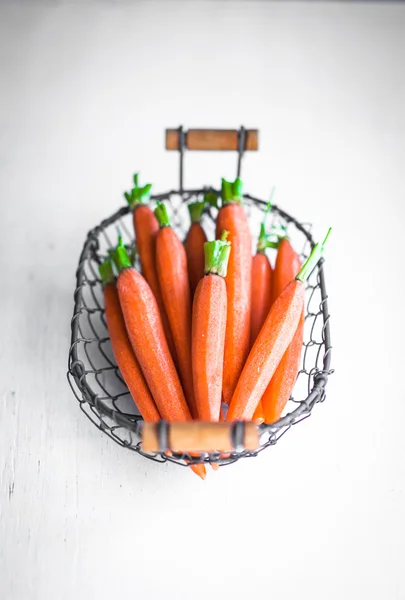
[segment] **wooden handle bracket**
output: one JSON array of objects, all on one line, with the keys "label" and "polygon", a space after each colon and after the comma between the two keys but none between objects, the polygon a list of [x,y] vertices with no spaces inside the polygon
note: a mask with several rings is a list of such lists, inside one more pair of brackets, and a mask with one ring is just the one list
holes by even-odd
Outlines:
[{"label": "wooden handle bracket", "polygon": [[241,131],[244,138],[243,151],[258,151],[258,129],[244,129],[243,126],[240,130],[234,129],[190,129],[187,131],[181,128],[173,129],[166,129],[166,150],[177,151],[181,150],[181,135],[184,134],[184,148],[188,150],[211,151],[239,151]]},{"label": "wooden handle bracket", "polygon": [[258,129],[245,129],[242,125],[239,130],[234,129],[230,130],[226,129],[192,129],[186,130],[181,126],[176,129],[166,129],[166,149],[178,151],[180,159],[179,170],[179,185],[180,193],[183,193],[184,167],[184,156],[185,150],[216,151],[237,151],[238,155],[237,170],[237,177],[241,177],[241,171],[242,159],[245,151],[254,151],[258,150]]},{"label": "wooden handle bracket", "polygon": [[258,449],[260,444],[260,436],[257,424],[252,422],[204,422],[194,421],[174,423],[168,423],[163,420],[158,423],[144,423],[142,431],[142,438],[141,447],[143,452],[164,452],[169,451],[182,453],[199,452],[240,452],[244,450],[254,451]]}]

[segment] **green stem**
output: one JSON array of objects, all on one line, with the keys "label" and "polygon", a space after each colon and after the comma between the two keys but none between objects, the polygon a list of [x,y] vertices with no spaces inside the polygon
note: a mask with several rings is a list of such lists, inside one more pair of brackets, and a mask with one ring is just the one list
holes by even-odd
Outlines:
[{"label": "green stem", "polygon": [[205,206],[205,201],[197,201],[188,205],[188,209],[190,214],[191,222],[194,223],[199,223],[201,218],[201,216]]},{"label": "green stem", "polygon": [[124,192],[124,196],[128,203],[131,209],[133,209],[137,206],[141,204],[145,204],[149,203],[152,186],[151,184],[147,184],[141,188],[138,184],[139,174],[135,173],[133,177],[134,182],[134,186],[130,192]]},{"label": "green stem", "polygon": [[125,269],[132,267],[131,257],[129,256],[128,251],[126,247],[123,243],[122,237],[119,237],[118,244],[114,250],[109,250],[109,254],[116,268],[119,273]]},{"label": "green stem", "polygon": [[221,195],[223,204],[227,204],[234,203],[242,204],[243,201],[242,196],[242,182],[240,178],[238,178],[233,182],[229,182],[222,177],[221,184]]},{"label": "green stem", "polygon": [[332,230],[330,227],[323,242],[315,244],[308,258],[302,267],[300,271],[296,277],[297,280],[303,283],[307,280],[310,275],[319,261],[322,257],[324,253],[324,248],[330,234]]},{"label": "green stem", "polygon": [[204,244],[205,264],[205,274],[216,274],[222,277],[226,277],[229,257],[231,249],[231,244],[226,239],[228,235],[228,231],[223,231],[221,235],[221,239],[213,241],[207,242]]},{"label": "green stem", "polygon": [[170,227],[171,225],[169,216],[167,212],[167,208],[165,204],[161,202],[157,202],[157,206],[154,211],[160,227]]},{"label": "green stem", "polygon": [[213,192],[206,192],[204,195],[204,199],[205,203],[215,208],[218,208],[218,197],[217,193]]},{"label": "green stem", "polygon": [[99,273],[102,280],[103,286],[105,286],[109,284],[114,282],[115,278],[114,275],[112,262],[110,258],[106,258],[100,266],[99,264]]}]

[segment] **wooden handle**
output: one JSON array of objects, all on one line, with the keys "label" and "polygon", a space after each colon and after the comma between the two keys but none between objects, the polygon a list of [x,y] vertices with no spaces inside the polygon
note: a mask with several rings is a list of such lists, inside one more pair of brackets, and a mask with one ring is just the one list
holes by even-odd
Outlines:
[{"label": "wooden handle", "polygon": [[[193,452],[229,452],[246,449],[252,451],[258,449],[260,442],[257,424],[250,422],[229,423],[223,422],[191,422],[186,422],[166,424],[167,423],[145,423],[143,427],[141,447],[143,452],[159,452],[169,450],[182,453]],[[239,434],[241,438],[239,448],[234,448],[234,441]],[[158,440],[163,438],[167,441],[162,448]],[[163,436],[159,434],[159,427],[164,427]],[[240,428],[237,432],[235,428]]]},{"label": "wooden handle", "polygon": [[[189,150],[214,151],[238,151],[238,130],[191,129],[184,132],[185,138],[185,147]],[[258,150],[258,130],[254,129],[245,130],[245,151],[254,151]],[[179,129],[166,129],[166,150],[179,150]]]}]

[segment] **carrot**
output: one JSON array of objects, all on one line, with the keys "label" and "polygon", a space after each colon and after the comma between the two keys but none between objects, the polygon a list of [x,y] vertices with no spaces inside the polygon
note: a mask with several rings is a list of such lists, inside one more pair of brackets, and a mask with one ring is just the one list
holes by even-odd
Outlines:
[{"label": "carrot", "polygon": [[222,197],[223,205],[218,214],[216,228],[218,238],[223,230],[229,231],[229,240],[232,246],[232,250],[229,261],[227,275],[225,279],[228,298],[223,381],[223,399],[228,405],[230,401],[249,351],[250,335],[251,276],[251,236],[246,215],[242,205],[241,180],[237,179],[232,183],[222,179]]},{"label": "carrot", "polygon": [[192,369],[195,398],[199,419],[206,421],[218,421],[220,416],[222,389],[223,365],[226,323],[227,303],[225,278],[230,251],[230,243],[226,241],[227,232],[223,232],[220,240],[205,243],[204,247],[205,259],[205,275],[198,284],[193,305],[192,330]]},{"label": "carrot", "polygon": [[157,236],[156,247],[156,263],[159,282],[174,341],[182,384],[191,413],[193,418],[199,418],[195,402],[192,375],[191,352],[191,302],[186,253],[182,243],[175,232],[171,227],[166,207],[163,203],[158,203],[155,213],[160,226],[160,230]]},{"label": "carrot", "polygon": [[264,415],[264,419],[266,423],[272,423],[280,418],[285,406],[289,399],[296,380],[300,364],[303,343],[304,327],[304,310],[302,310],[297,329],[291,342],[285,352],[261,399]]},{"label": "carrot", "polygon": [[305,291],[304,283],[322,256],[326,242],[331,230],[330,229],[323,243],[315,245],[309,257],[294,280],[290,282],[272,306],[247,360],[230,403],[227,420],[250,420],[262,396],[285,352],[292,340],[297,329],[301,315]]},{"label": "carrot", "polygon": [[167,316],[165,310],[157,274],[155,261],[156,253],[156,239],[159,228],[158,222],[153,212],[147,204],[149,202],[152,185],[148,184],[142,187],[138,187],[138,174],[134,174],[134,187],[130,193],[125,192],[124,195],[133,213],[133,220],[137,250],[141,266],[141,271],[153,292],[157,301],[161,315],[164,329],[169,346],[173,357],[176,363],[175,349],[172,334]]},{"label": "carrot", "polygon": [[[266,248],[277,248],[279,243],[270,241],[270,235],[266,233],[266,218],[268,213],[271,209],[271,202],[269,202],[265,212],[261,226],[255,254],[252,258],[252,280],[251,305],[250,347],[252,347],[258,335],[270,309],[272,302],[272,288],[273,270],[266,254]],[[264,421],[264,415],[262,403],[260,400],[252,419],[262,422]]]},{"label": "carrot", "polygon": [[193,298],[196,289],[199,282],[204,276],[204,245],[207,240],[206,234],[200,223],[200,219],[205,205],[205,201],[199,201],[188,205],[191,221],[191,225],[184,244],[187,257],[188,275],[190,284],[191,298]]},{"label": "carrot", "polygon": [[[269,423],[276,421],[280,417],[285,406],[289,399],[297,377],[302,349],[304,330],[304,307],[302,307],[301,317],[296,331],[292,340],[285,352],[270,382],[265,391],[261,400],[264,416],[264,420]],[[288,238],[284,238],[280,244],[277,256],[274,274],[274,288],[273,299],[277,298],[286,286],[290,283],[300,270],[301,266],[299,257],[290,244]]]},{"label": "carrot", "polygon": [[[162,418],[168,421],[189,421],[191,417],[174,363],[168,346],[155,296],[143,276],[133,268],[125,248],[121,240],[112,254],[114,262],[119,273],[117,284],[120,303],[130,341],[147,383]],[[205,465],[194,465],[193,470],[203,478],[205,477]]]},{"label": "carrot", "polygon": [[263,423],[265,420],[263,405],[261,399],[258,404],[256,408],[252,417],[252,421],[257,421],[261,423]]},{"label": "carrot", "polygon": [[252,280],[251,303],[251,316],[250,345],[253,345],[257,337],[270,309],[272,302],[273,270],[266,254],[266,248],[279,248],[279,236],[277,236],[277,241],[271,241],[272,234],[266,233],[266,218],[268,213],[271,209],[270,201],[267,206],[261,226],[256,249],[256,253],[252,259]]},{"label": "carrot", "polygon": [[273,278],[273,302],[275,301],[287,285],[295,278],[301,267],[300,259],[298,255],[292,247],[288,238],[286,237],[281,241],[278,249],[276,261]]},{"label": "carrot", "polygon": [[113,352],[114,356],[123,378],[140,413],[145,421],[155,422],[160,420],[160,415],[146,382],[129,340],[125,325],[124,318],[120,306],[118,293],[113,272],[111,260],[107,258],[99,267],[100,276],[101,276],[104,288],[104,298],[105,314]]}]

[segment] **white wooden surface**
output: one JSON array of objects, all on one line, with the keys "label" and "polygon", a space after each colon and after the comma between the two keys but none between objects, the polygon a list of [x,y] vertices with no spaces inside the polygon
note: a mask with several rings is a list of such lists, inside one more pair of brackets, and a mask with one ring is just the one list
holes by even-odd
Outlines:
[{"label": "white wooden surface", "polygon": [[[405,6],[397,4],[209,2],[2,2],[0,8],[0,55],[2,78],[0,125],[1,271],[0,336],[0,598],[7,600],[170,598],[176,599],[297,597],[317,599],[404,599],[404,430],[403,259],[405,132]],[[261,130],[261,153],[246,159],[244,177],[249,190],[266,196],[273,183],[279,188],[277,201],[301,219],[313,221],[318,236],[333,224],[327,266],[336,374],[330,382],[327,401],[276,446],[256,459],[211,473],[204,483],[184,470],[169,465],[157,466],[120,448],[94,428],[81,413],[65,379],[75,266],[86,231],[118,206],[136,168],[161,191],[176,184],[176,157],[163,151],[163,128],[182,123],[191,126],[258,126]],[[195,185],[233,174],[234,156],[188,155],[186,182]]]}]

